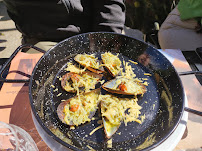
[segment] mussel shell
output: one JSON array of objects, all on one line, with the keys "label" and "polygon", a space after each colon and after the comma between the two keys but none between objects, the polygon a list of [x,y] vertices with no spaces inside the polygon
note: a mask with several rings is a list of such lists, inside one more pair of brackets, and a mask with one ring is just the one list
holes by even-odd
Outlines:
[{"label": "mussel shell", "polygon": [[95,78],[97,78],[102,79],[103,75],[101,74],[94,73],[92,72],[86,71],[84,72],[80,75],[87,74],[93,76]]},{"label": "mussel shell", "polygon": [[[68,89],[66,86],[68,86],[66,84],[73,74],[76,74],[72,72],[68,72],[70,73],[66,73],[66,74],[62,76],[61,85],[64,90],[68,92],[75,93],[76,93],[76,90],[69,85]],[[102,79],[103,75],[101,74],[97,74],[92,72],[87,71],[83,72],[80,74],[77,75],[83,76],[81,75],[87,74],[95,78],[97,78]],[[82,90],[81,91],[82,93]]]},{"label": "mussel shell", "polygon": [[[103,63],[105,68],[112,77],[116,77],[120,72],[121,70],[120,66],[121,67],[121,62],[119,58],[117,56],[118,61],[120,64],[117,65],[119,69],[115,70],[117,71],[117,73],[113,73],[113,72],[108,65],[107,67],[108,64],[109,62],[108,63],[104,61],[106,60],[105,59],[108,59],[107,60],[111,58],[111,56],[108,56],[107,58],[104,57],[102,56],[106,54],[102,54],[101,56],[102,60],[102,64]],[[113,57],[114,55],[110,53]],[[114,69],[116,68],[112,67],[111,68],[115,68]],[[104,60],[103,58],[105,58]],[[112,63],[111,61],[110,63]]]},{"label": "mussel shell", "polygon": [[87,66],[89,67],[86,67],[88,70],[97,74],[102,74],[104,71],[103,67],[98,68],[100,69],[95,69],[91,67]]},{"label": "mussel shell", "polygon": [[[60,103],[57,108],[57,114],[59,118],[63,123],[67,124],[64,120],[65,115],[64,111],[64,107],[69,103],[70,103],[71,99],[76,98],[78,98],[78,96],[75,96],[67,100]],[[101,90],[100,88],[93,90],[89,92],[82,94],[83,95],[90,94],[88,93],[93,93],[100,94]],[[91,119],[95,114],[97,110],[97,108],[94,109],[96,110],[91,111],[88,117]],[[75,125],[71,120],[69,125],[71,126]],[[96,100],[98,100],[97,105],[98,106],[100,102],[98,99]]]},{"label": "mussel shell", "polygon": [[[79,56],[80,55],[76,55],[74,58],[75,61],[81,65],[87,68],[88,70],[97,74],[102,74],[104,72],[104,68],[103,67],[95,68],[90,66],[86,66],[86,64],[84,64],[80,61]],[[100,65],[100,61],[98,59],[98,61]]]},{"label": "mussel shell", "polygon": [[102,118],[104,129],[105,134],[106,138],[110,139],[114,133],[118,130],[121,124],[121,123],[118,125],[114,125],[109,122],[105,117],[102,117]]},{"label": "mussel shell", "polygon": [[74,93],[77,91],[75,90],[71,87],[72,86],[67,87],[66,82],[68,82],[68,81],[74,73],[70,72],[68,73],[66,73],[66,74],[62,76],[61,85],[62,87],[65,91]]},{"label": "mussel shell", "polygon": [[[69,103],[71,99],[69,99],[65,101],[60,103],[58,107],[57,108],[57,114],[60,120],[64,123],[65,123],[64,119],[65,115],[63,111],[65,106]],[[71,124],[69,125],[73,125],[72,121],[71,123],[70,121]]]},{"label": "mussel shell", "polygon": [[113,73],[110,69],[109,67],[105,66],[105,68],[112,77],[114,78],[119,74],[121,70],[116,73],[118,74],[113,74]]},{"label": "mussel shell", "polygon": [[[109,81],[102,85],[102,88],[107,91],[111,93],[119,94],[126,95],[135,95],[135,93],[125,92],[127,91],[122,91],[118,89],[115,89],[113,88],[116,83],[117,79],[115,79],[117,78],[113,79]],[[141,95],[145,93],[146,92],[146,88],[142,83],[138,82],[136,82],[138,85],[142,87],[143,91],[143,93],[139,93],[141,92],[136,93],[136,95]]]},{"label": "mussel shell", "polygon": [[[106,138],[110,139],[112,136],[118,129],[121,124],[121,121],[119,125],[117,125],[111,124],[105,116],[102,116],[102,120],[104,128],[104,131]],[[102,100],[100,104],[102,105],[100,105],[101,107],[101,113],[103,109],[103,105]]]}]

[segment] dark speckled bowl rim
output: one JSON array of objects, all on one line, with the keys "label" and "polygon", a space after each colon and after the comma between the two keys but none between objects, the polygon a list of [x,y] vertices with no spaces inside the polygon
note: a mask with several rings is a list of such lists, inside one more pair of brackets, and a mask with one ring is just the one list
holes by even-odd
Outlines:
[{"label": "dark speckled bowl rim", "polygon": [[[40,63],[42,59],[46,57],[49,53],[50,52],[61,44],[70,39],[73,38],[84,35],[93,34],[104,34],[102,33],[118,35],[134,39],[136,38],[129,36],[117,33],[109,32],[88,32],[90,33],[85,33],[73,36],[66,39],[65,39],[49,49],[39,60],[35,66],[33,70],[32,74],[30,78],[29,87],[29,96],[31,108],[35,118],[36,118],[37,121],[49,136],[50,136],[55,140],[66,147],[73,150],[79,150],[77,151],[81,150],[76,147],[70,145],[66,143],[59,138],[50,131],[45,125],[42,121],[38,114],[37,115],[36,110],[33,104],[34,104],[32,96],[32,91],[33,77],[37,69],[36,69],[37,67]],[[155,148],[167,140],[167,139],[175,130],[178,126],[182,118],[183,113],[184,111],[185,103],[185,97],[184,88],[183,88],[181,79],[180,79],[178,74],[176,70],[172,64],[171,65],[173,69],[177,74],[178,75],[178,79],[180,83],[179,83],[183,90],[182,100],[183,100],[182,108],[180,117],[177,122],[173,128],[165,138],[158,142],[154,144],[153,145],[143,149],[144,150],[150,150]],[[136,39],[136,40],[141,42],[151,47],[157,51],[159,51],[158,50],[149,44],[143,41]],[[161,56],[164,59],[168,60],[164,55],[159,52]]]}]

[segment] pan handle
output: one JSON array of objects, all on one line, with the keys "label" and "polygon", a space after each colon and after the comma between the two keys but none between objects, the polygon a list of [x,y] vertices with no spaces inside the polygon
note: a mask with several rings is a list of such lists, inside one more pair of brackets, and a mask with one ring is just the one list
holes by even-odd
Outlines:
[{"label": "pan handle", "polygon": [[178,73],[180,76],[193,74],[200,75],[202,75],[202,71],[188,71],[184,72],[180,72]]},{"label": "pan handle", "polygon": [[189,108],[185,107],[184,110],[191,113],[201,116],[202,116],[202,112]]},{"label": "pan handle", "polygon": [[25,44],[20,46],[13,52],[13,54],[11,56],[5,63],[0,70],[0,82],[13,83],[28,83],[30,79],[6,79],[2,77],[3,74],[7,68],[10,64],[13,59],[17,54],[18,52],[25,48],[32,48],[40,52],[44,53],[47,52],[35,46],[29,44]]}]

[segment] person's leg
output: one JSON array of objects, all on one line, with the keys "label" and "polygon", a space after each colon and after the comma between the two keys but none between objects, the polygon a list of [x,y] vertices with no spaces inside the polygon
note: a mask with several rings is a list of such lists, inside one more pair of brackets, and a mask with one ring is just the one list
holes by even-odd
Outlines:
[{"label": "person's leg", "polygon": [[190,50],[194,50],[199,47],[202,47],[202,34],[200,33],[196,33],[195,28],[197,25],[197,24],[196,20],[192,19],[184,21],[183,22],[180,18],[180,15],[178,10],[177,7],[168,15],[168,16],[164,22],[161,26],[159,31],[158,34],[159,43],[162,49],[173,49]]}]

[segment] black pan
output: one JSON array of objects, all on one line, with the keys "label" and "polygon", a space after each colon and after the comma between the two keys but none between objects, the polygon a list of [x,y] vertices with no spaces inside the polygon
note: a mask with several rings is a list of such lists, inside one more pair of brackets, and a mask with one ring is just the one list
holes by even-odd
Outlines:
[{"label": "black pan", "polygon": [[[96,150],[130,150],[150,150],[156,147],[167,139],[171,135],[178,125],[181,119],[184,109],[184,102],[185,96],[181,81],[176,71],[170,62],[157,50],[151,46],[141,41],[120,34],[99,32],[95,33],[88,33],[75,36],[64,40],[53,47],[43,55],[34,68],[29,84],[29,90],[30,102],[33,113],[38,122],[46,132],[48,134],[59,143],[73,150],[89,150],[89,146]],[[72,60],[75,55],[81,53],[88,53],[86,54],[96,53],[98,56],[105,51],[109,51],[113,53],[120,53],[123,60],[132,60],[139,63],[137,65],[133,64],[137,77],[142,78],[148,78],[148,85],[146,94],[142,97],[139,98],[138,104],[142,106],[141,114],[145,114],[146,120],[141,124],[134,122],[129,123],[128,126],[121,125],[117,132],[112,137],[112,148],[107,148],[107,142],[105,137],[103,128],[97,131],[92,135],[88,135],[92,130],[98,126],[97,120],[95,120],[77,127],[72,131],[69,126],[62,123],[59,119],[56,112],[57,107],[62,100],[67,99],[74,95],[70,94],[61,89],[59,78],[66,73],[64,69],[67,62]],[[95,116],[99,117],[99,109]],[[151,76],[143,75],[150,72]],[[58,87],[58,91],[53,91]],[[53,84],[55,88],[52,87]]]}]

